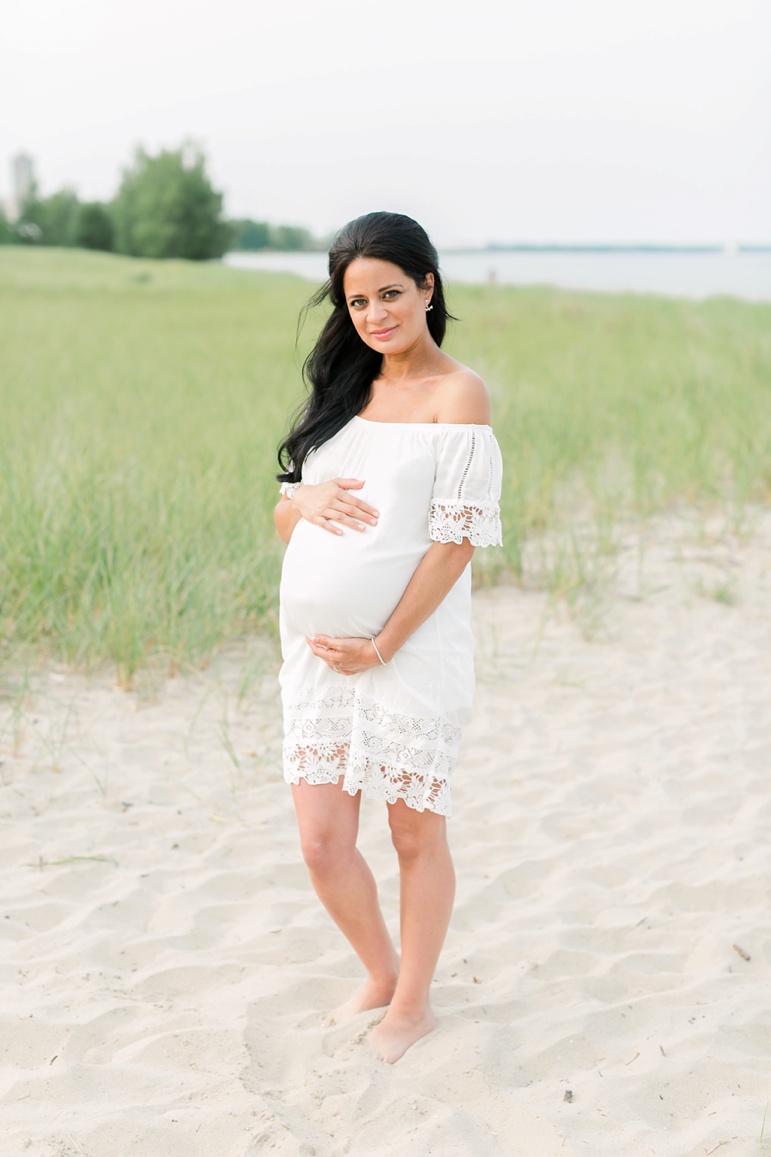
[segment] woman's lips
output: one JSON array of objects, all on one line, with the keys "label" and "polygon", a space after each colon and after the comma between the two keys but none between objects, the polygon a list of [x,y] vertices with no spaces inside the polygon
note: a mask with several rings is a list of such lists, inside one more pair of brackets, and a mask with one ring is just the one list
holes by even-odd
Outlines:
[{"label": "woman's lips", "polygon": [[371,332],[371,337],[381,340],[386,340],[395,330],[396,326],[385,329]]}]

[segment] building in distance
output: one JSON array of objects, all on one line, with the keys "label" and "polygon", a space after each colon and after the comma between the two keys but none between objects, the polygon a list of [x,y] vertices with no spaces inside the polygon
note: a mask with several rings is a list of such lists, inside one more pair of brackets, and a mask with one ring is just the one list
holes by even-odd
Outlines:
[{"label": "building in distance", "polygon": [[25,201],[31,196],[35,188],[34,158],[30,155],[25,153],[18,153],[11,160],[11,194],[6,203],[6,214],[9,221],[14,222],[18,219]]}]

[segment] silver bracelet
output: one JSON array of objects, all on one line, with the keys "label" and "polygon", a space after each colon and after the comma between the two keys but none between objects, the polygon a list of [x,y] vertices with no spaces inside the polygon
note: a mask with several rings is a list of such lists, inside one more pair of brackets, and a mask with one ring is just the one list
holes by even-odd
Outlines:
[{"label": "silver bracelet", "polygon": [[379,651],[379,650],[375,641],[375,637],[371,637],[371,641],[381,665],[386,665],[386,663]]}]

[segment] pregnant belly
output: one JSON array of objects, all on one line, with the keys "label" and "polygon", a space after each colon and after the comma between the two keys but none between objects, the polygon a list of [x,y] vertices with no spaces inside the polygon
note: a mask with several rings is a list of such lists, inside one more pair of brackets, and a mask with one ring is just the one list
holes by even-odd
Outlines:
[{"label": "pregnant belly", "polygon": [[372,636],[380,631],[399,601],[427,546],[411,551],[391,541],[377,529],[363,532],[347,531],[340,537],[304,522],[300,522],[295,529],[285,555],[281,583],[281,600],[284,622],[289,629],[305,635],[318,633],[339,637]]}]

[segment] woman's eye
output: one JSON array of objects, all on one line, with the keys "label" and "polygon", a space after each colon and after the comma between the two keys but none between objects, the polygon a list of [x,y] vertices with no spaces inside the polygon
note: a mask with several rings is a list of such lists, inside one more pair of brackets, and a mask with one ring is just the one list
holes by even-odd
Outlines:
[{"label": "woman's eye", "polygon": [[400,295],[400,291],[393,289],[395,290],[386,291],[383,296],[385,300],[390,300]]},{"label": "woman's eye", "polygon": [[351,308],[360,308],[366,304],[366,300],[362,298],[357,299],[353,299],[349,302]]}]

